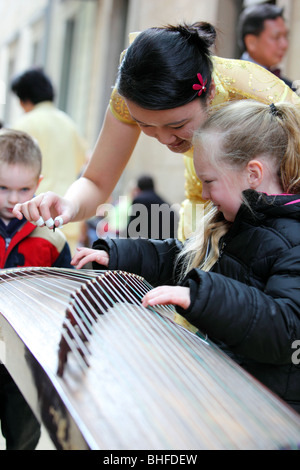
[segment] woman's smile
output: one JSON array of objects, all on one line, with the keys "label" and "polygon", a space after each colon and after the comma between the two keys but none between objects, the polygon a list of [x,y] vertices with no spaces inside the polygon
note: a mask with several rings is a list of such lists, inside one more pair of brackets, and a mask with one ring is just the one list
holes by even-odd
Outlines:
[{"label": "woman's smile", "polygon": [[191,148],[191,142],[187,140],[182,140],[182,139],[180,140],[174,144],[167,145],[170,151],[177,153],[183,153],[187,151]]},{"label": "woman's smile", "polygon": [[192,138],[194,131],[206,120],[206,108],[200,100],[196,99],[191,102],[178,108],[163,110],[151,110],[142,108],[130,100],[126,100],[127,107],[132,117],[139,126],[143,133],[150,137],[154,137],[162,144],[167,146],[172,152],[179,153],[183,153],[189,150],[192,145]]}]

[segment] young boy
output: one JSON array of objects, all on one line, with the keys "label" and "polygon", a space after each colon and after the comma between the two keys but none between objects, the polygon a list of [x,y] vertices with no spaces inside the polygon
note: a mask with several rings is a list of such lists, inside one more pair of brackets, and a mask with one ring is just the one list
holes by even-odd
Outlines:
[{"label": "young boy", "polygon": [[[64,235],[57,229],[54,233],[45,227],[39,227],[24,219],[20,221],[13,216],[12,211],[15,203],[24,202],[32,198],[42,178],[41,173],[42,158],[40,149],[36,141],[24,132],[6,129],[0,129],[0,269],[28,266],[50,266],[70,268],[71,254]],[[40,438],[40,428],[39,424],[10,375],[4,365],[0,363],[0,419],[2,433],[6,440],[6,450],[34,450]]]}]

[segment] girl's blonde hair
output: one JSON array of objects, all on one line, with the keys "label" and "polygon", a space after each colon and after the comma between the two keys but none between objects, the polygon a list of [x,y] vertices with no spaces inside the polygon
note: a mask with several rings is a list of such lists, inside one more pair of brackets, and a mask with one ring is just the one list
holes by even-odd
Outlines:
[{"label": "girl's blonde hair", "polygon": [[[213,139],[218,141],[218,152],[212,152],[209,158],[214,159],[216,164],[221,161],[230,167],[242,170],[252,160],[259,157],[264,157],[273,163],[274,177],[277,177],[284,194],[300,194],[300,110],[295,106],[289,103],[283,103],[268,105],[249,100],[243,100],[230,103],[222,106],[213,112],[201,128],[194,135],[194,148],[196,153],[201,152]],[[206,271],[210,270],[219,257],[219,245],[220,239],[228,230],[231,223],[225,220],[222,214],[210,203],[205,210],[205,215],[197,232],[186,244],[178,259],[181,265],[182,276],[195,267],[199,267]]]}]

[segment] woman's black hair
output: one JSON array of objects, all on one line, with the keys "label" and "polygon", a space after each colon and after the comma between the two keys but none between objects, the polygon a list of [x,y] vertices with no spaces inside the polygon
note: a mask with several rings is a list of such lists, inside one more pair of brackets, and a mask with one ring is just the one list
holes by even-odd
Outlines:
[{"label": "woman's black hair", "polygon": [[193,84],[200,84],[196,74],[200,73],[206,83],[206,91],[200,95],[199,99],[206,101],[212,77],[213,66],[211,59],[210,47],[215,43],[216,31],[214,27],[208,23],[201,22],[190,25],[185,24],[176,26],[168,26],[160,28],[151,28],[141,32],[127,50],[119,69],[117,84],[117,88],[120,95],[132,101],[143,108],[154,110],[171,109],[181,106],[190,102],[198,96],[198,92],[193,89]]}]

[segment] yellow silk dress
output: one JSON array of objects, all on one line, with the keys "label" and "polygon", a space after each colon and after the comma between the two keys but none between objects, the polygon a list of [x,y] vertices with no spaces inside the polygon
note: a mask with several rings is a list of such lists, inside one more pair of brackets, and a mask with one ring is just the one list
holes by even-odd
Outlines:
[{"label": "yellow silk dress", "polygon": [[[282,81],[274,75],[258,65],[250,62],[239,60],[222,58],[213,56],[213,77],[216,87],[215,97],[211,102],[210,107],[213,111],[214,107],[233,100],[250,99],[262,102],[267,104],[288,101],[300,106],[300,97],[294,92]],[[178,238],[183,241],[195,231],[198,211],[196,207],[201,208],[205,204],[201,196],[202,190],[201,183],[196,175],[193,162],[193,149],[191,149],[183,155],[185,166],[185,195],[186,199],[182,202],[178,232]],[[124,100],[114,88],[110,101],[110,107],[111,111],[116,118],[128,124],[136,124],[132,119],[129,113]]]}]

